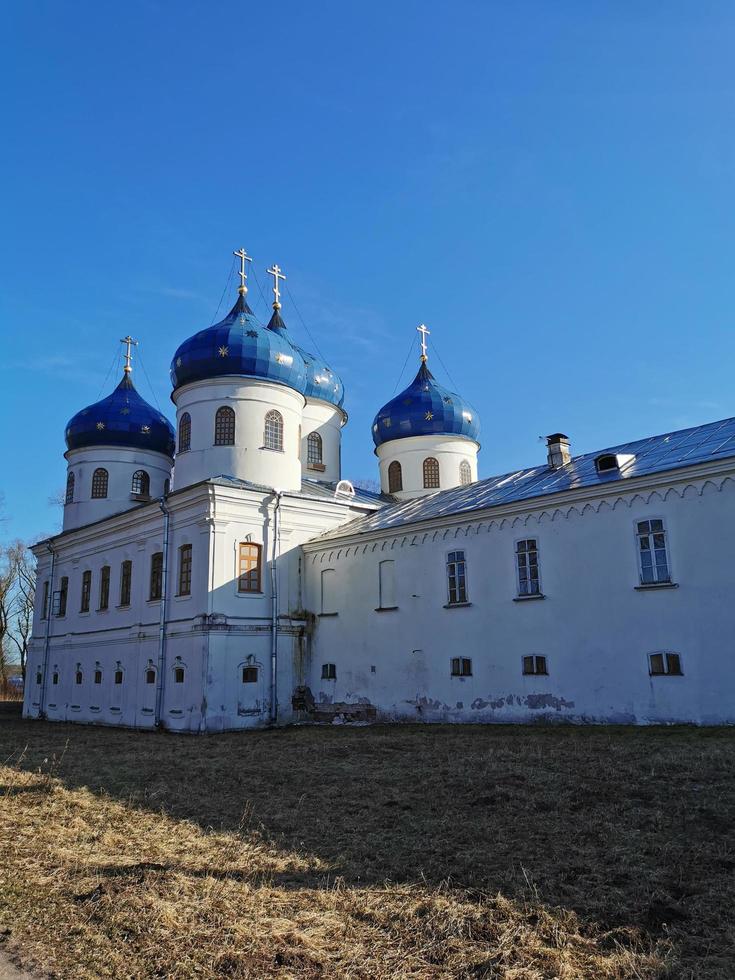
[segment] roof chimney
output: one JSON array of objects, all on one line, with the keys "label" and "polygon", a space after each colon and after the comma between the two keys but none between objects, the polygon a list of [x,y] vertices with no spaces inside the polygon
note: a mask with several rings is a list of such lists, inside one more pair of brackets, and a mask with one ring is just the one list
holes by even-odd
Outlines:
[{"label": "roof chimney", "polygon": [[548,465],[555,470],[560,468],[570,462],[571,458],[571,453],[569,437],[562,433],[554,433],[546,437],[547,447],[548,452],[547,455]]}]

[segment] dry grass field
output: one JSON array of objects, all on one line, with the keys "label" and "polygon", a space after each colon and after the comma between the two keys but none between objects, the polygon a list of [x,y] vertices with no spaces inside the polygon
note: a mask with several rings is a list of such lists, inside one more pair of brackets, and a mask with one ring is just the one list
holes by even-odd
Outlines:
[{"label": "dry grass field", "polygon": [[199,738],[23,722],[0,712],[0,927],[6,948],[39,971],[63,978],[391,978],[502,978],[513,980],[676,977],[707,980],[735,978],[735,765],[735,732],[726,730],[485,727],[305,728]]}]

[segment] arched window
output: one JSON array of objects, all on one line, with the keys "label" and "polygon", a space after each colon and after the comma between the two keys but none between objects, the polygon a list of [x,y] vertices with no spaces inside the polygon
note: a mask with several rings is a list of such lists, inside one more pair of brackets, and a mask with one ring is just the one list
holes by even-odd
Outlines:
[{"label": "arched window", "polygon": [[460,485],[465,486],[471,484],[472,480],[471,468],[469,462],[466,460],[462,460],[459,469],[460,481]]},{"label": "arched window", "polygon": [[142,469],[134,472],[131,485],[131,492],[134,494],[145,495],[149,495],[150,489],[150,478],[148,473]]},{"label": "arched window", "polygon": [[83,682],[83,673],[80,664],[77,664],[75,675],[75,684],[80,686]]},{"label": "arched window", "polygon": [[168,495],[170,491],[170,479],[166,478],[164,482],[163,491],[163,495]]},{"label": "arched window", "polygon": [[156,680],[156,669],[149,665],[145,672],[145,680],[146,684],[155,684]]},{"label": "arched window", "polygon": [[123,671],[118,661],[117,668],[114,674],[114,685],[121,685],[123,682]]},{"label": "arched window", "polygon": [[96,664],[96,668],[94,672],[94,684],[98,685],[102,683],[102,671],[100,666]]},{"label": "arched window", "polygon": [[185,669],[182,665],[177,665],[174,669],[174,683],[184,683],[185,675]]},{"label": "arched window", "polygon": [[96,468],[92,478],[91,499],[102,499],[107,498],[108,492],[108,471],[103,468]]},{"label": "arched window", "polygon": [[389,493],[395,493],[402,490],[402,468],[400,462],[394,460],[389,466],[388,471]]},{"label": "arched window", "polygon": [[264,447],[272,450],[283,451],[283,419],[280,413],[275,410],[271,410],[265,415],[264,438]]},{"label": "arched window", "polygon": [[235,412],[230,406],[222,406],[217,410],[215,418],[215,430],[214,445],[235,445]]},{"label": "arched window", "polygon": [[66,504],[73,502],[74,497],[75,477],[73,472],[69,471],[67,478],[65,500]]},{"label": "arched window", "polygon": [[424,460],[423,467],[423,482],[424,488],[440,488],[440,483],[439,464],[436,458],[429,457]]},{"label": "arched window", "polygon": [[178,448],[179,453],[190,450],[191,436],[191,418],[189,412],[184,412],[181,416],[179,421]]},{"label": "arched window", "polygon": [[323,461],[323,445],[321,435],[317,432],[310,432],[307,437],[307,461],[308,465],[321,465]]}]

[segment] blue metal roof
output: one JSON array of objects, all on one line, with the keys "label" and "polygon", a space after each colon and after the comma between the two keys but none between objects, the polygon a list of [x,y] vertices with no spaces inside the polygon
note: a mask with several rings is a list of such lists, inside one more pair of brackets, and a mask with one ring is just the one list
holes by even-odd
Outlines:
[{"label": "blue metal roof", "polygon": [[284,325],[282,329],[259,324],[242,294],[223,320],[199,332],[181,344],[174,355],[171,366],[171,378],[174,390],[190,382],[224,376],[243,376],[263,379],[292,388],[303,394],[306,387],[306,367],[303,357],[291,342]]},{"label": "blue metal roof", "polygon": [[458,395],[438,384],[423,360],[419,370],[411,385],[380,409],[373,422],[372,433],[375,446],[397,439],[423,435],[449,434],[467,438],[477,441],[480,429],[479,417],[474,409]]},{"label": "blue metal roof", "polygon": [[[544,465],[478,481],[470,485],[437,492],[427,496],[383,507],[375,514],[360,518],[322,536],[329,539],[404,526],[434,518],[442,518],[521,501],[529,501],[567,491],[613,483],[621,483],[639,477],[735,457],[735,417],[628,443],[576,457],[571,462],[556,470]],[[604,453],[634,457],[618,470],[598,473],[595,460]]]},{"label": "blue metal roof", "polygon": [[125,373],[117,388],[104,399],[83,409],[72,417],[64,431],[68,450],[96,446],[109,445],[143,449],[162,453],[173,459],[174,451],[174,431],[172,425],[162,413],[146,402],[138,393],[129,374]]},{"label": "blue metal roof", "polygon": [[276,331],[290,343],[297,350],[304,360],[306,368],[306,382],[304,393],[307,398],[319,399],[335,405],[341,408],[344,400],[344,385],[339,376],[319,357],[306,351],[291,340],[287,327],[278,309],[275,309],[268,326],[272,330]]}]

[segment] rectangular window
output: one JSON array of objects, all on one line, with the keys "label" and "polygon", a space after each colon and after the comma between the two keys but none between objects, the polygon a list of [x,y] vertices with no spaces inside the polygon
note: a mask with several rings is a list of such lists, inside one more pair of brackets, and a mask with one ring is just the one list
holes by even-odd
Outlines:
[{"label": "rectangular window", "polygon": [[524,675],[548,675],[546,656],[540,656],[532,655],[530,656],[524,656],[522,660],[522,671]]},{"label": "rectangular window", "polygon": [[246,666],[242,668],[242,683],[257,683],[258,679],[258,667]]},{"label": "rectangular window", "polygon": [[58,602],[56,613],[57,616],[62,617],[66,615],[68,594],[68,577],[65,576],[60,579],[60,589],[57,596]]},{"label": "rectangular window", "polygon": [[163,552],[155,553],[151,556],[150,579],[149,600],[160,600],[162,596],[163,568]]},{"label": "rectangular window", "polygon": [[681,676],[682,674],[680,655],[675,653],[658,653],[649,655],[649,669],[651,675],[668,675]]},{"label": "rectangular window", "polygon": [[99,610],[107,610],[109,606],[110,580],[110,566],[103,566],[101,570],[100,579]]},{"label": "rectangular window", "polygon": [[394,560],[387,560],[379,562],[379,608],[384,609],[396,609],[395,588],[395,564]]},{"label": "rectangular window", "polygon": [[120,588],[120,606],[129,606],[131,599],[132,560],[124,560],[121,565]]},{"label": "rectangular window", "polygon": [[94,684],[98,685],[102,683],[102,673],[101,669],[96,669],[94,673]]},{"label": "rectangular window", "polygon": [[332,680],[336,679],[336,665],[332,663],[327,663],[322,665],[321,675],[321,679],[325,679]]},{"label": "rectangular window", "polygon": [[80,612],[89,612],[90,605],[92,578],[92,574],[91,570],[84,570],[82,577],[81,599],[80,608]]},{"label": "rectangular window", "polygon": [[48,615],[49,584],[48,580],[43,583],[42,613],[42,619],[47,619]]},{"label": "rectangular window", "polygon": [[334,569],[324,569],[321,574],[321,615],[334,615],[336,612],[336,573]]},{"label": "rectangular window", "polygon": [[466,572],[465,551],[455,551],[448,554],[447,559],[448,601],[450,605],[463,603],[467,602]]},{"label": "rectangular window", "polygon": [[239,545],[238,562],[238,592],[245,593],[261,593],[261,557],[262,549],[261,545],[242,541]]},{"label": "rectangular window", "polygon": [[536,539],[527,539],[518,542],[516,546],[516,554],[518,577],[518,596],[540,595],[538,556],[538,551]]},{"label": "rectangular window", "polygon": [[467,676],[472,676],[472,662],[470,658],[451,658],[451,676],[458,676],[462,677]]},{"label": "rectangular window", "polygon": [[179,586],[178,593],[180,596],[191,595],[192,566],[192,544],[185,544],[179,550]]},{"label": "rectangular window", "polygon": [[667,552],[666,534],[663,521],[659,519],[653,519],[637,522],[637,534],[641,584],[644,585],[670,582],[669,562]]}]

